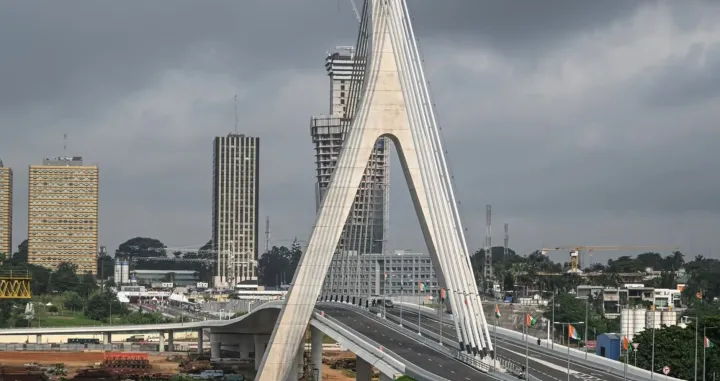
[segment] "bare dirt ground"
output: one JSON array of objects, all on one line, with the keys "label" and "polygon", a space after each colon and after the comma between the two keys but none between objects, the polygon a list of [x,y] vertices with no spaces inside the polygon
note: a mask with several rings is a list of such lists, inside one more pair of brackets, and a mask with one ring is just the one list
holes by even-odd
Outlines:
[{"label": "bare dirt ground", "polygon": [[[90,367],[104,360],[104,352],[57,352],[45,351],[43,352],[0,352],[0,365],[17,366],[21,366],[31,363],[37,363],[43,365],[48,365],[60,363],[65,364],[69,376],[76,374],[77,370]],[[151,355],[150,360],[153,370],[162,373],[174,373],[179,371],[178,362],[171,362],[167,361],[167,356]]]},{"label": "bare dirt ground", "polygon": [[[37,363],[43,365],[48,365],[60,363],[64,363],[70,377],[76,374],[79,369],[87,368],[103,361],[104,357],[104,352],[54,352],[46,351],[44,352],[0,352],[0,365],[17,366],[21,366],[31,363]],[[178,362],[167,361],[167,356],[163,355],[151,355],[150,360],[153,371],[161,373],[175,373],[179,371]],[[340,369],[331,369],[329,365],[323,364],[323,380],[332,381],[354,381],[356,377],[349,377]],[[323,355],[327,359],[332,359],[355,358],[354,354],[347,352],[334,352]]]},{"label": "bare dirt ground", "polygon": [[[323,363],[323,380],[336,381],[354,381],[356,377],[351,377],[346,375],[341,369],[331,369],[329,365]],[[324,360],[333,360],[349,358],[355,358],[355,354],[348,352],[327,352],[323,354]]]}]

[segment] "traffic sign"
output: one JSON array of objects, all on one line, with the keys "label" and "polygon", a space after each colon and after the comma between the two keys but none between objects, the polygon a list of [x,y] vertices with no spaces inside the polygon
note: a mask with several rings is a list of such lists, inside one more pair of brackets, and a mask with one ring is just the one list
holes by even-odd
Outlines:
[{"label": "traffic sign", "polygon": [[632,343],[633,348],[636,352],[639,346],[639,343]]},{"label": "traffic sign", "polygon": [[668,366],[664,366],[662,370],[663,374],[667,376],[670,372],[670,367]]}]

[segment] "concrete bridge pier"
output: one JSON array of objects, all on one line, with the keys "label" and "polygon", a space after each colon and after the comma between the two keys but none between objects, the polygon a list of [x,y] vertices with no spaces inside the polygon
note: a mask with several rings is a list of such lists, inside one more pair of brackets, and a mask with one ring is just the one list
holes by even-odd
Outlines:
[{"label": "concrete bridge pier", "polygon": [[253,356],[257,357],[257,353],[255,353],[254,335],[239,335],[238,346],[239,358],[244,359],[249,359],[253,358]]},{"label": "concrete bridge pier", "polygon": [[221,343],[219,335],[211,332],[210,337],[211,354],[211,358],[221,358]]},{"label": "concrete bridge pier", "polygon": [[372,373],[372,365],[360,357],[356,357],[356,381],[371,381]]},{"label": "concrete bridge pier", "polygon": [[165,332],[159,332],[159,336],[158,334],[159,340],[159,352],[161,352],[161,353],[165,351]]},{"label": "concrete bridge pier", "polygon": [[174,352],[174,331],[169,331],[167,332],[168,338],[168,345],[167,347],[169,352]]},{"label": "concrete bridge pier", "polygon": [[198,352],[200,355],[203,351],[204,332],[203,329],[199,329],[197,333],[198,340],[197,342],[197,346]]},{"label": "concrete bridge pier", "polygon": [[36,344],[42,344],[42,335],[38,334],[36,336]]},{"label": "concrete bridge pier", "polygon": [[104,333],[103,336],[103,343],[106,344],[112,344],[112,334],[110,333]]},{"label": "concrete bridge pier", "polygon": [[322,380],[322,363],[323,341],[324,334],[318,329],[312,326],[310,327],[311,334],[311,354],[312,370],[317,369],[317,380]]}]

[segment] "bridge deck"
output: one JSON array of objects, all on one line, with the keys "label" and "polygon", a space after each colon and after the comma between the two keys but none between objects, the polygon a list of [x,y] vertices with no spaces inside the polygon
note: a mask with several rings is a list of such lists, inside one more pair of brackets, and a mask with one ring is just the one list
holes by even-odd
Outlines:
[{"label": "bridge deck", "polygon": [[358,311],[351,310],[341,307],[335,307],[324,304],[317,307],[327,315],[350,327],[360,334],[382,345],[406,360],[435,375],[452,380],[493,380],[493,377],[468,366],[433,349],[397,331],[390,328],[376,320],[365,315]]},{"label": "bridge deck", "polygon": [[[530,374],[532,378],[565,380],[568,378],[567,371],[567,358],[558,354],[549,354],[536,348],[532,344],[528,346]],[[525,366],[525,346],[511,340],[498,336],[495,346],[498,356],[508,359],[517,364]],[[592,380],[622,381],[622,377],[608,374],[589,367],[571,356],[570,367],[572,378]],[[440,327],[440,321],[423,315],[420,321],[423,329],[439,335]],[[443,322],[443,337],[448,338],[452,341],[457,341],[454,326],[445,322]],[[403,321],[416,326],[418,322],[418,312],[403,310]],[[400,312],[398,308],[387,309],[387,313],[399,318]],[[492,335],[492,328],[490,334]]]}]

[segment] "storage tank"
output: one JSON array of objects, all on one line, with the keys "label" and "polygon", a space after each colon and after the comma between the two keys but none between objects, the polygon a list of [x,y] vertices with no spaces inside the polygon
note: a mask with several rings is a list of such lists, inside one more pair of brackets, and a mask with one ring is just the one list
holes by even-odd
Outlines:
[{"label": "storage tank", "polygon": [[127,261],[122,261],[121,264],[121,284],[125,284],[129,283],[129,262]]},{"label": "storage tank", "polygon": [[676,311],[663,311],[662,314],[662,318],[661,320],[663,325],[669,326],[673,326],[677,325],[677,315]]},{"label": "storage tank", "polygon": [[122,283],[122,275],[121,268],[122,270],[121,263],[118,261],[115,262],[114,271],[114,279],[115,283],[119,285],[120,284]]},{"label": "storage tank", "polygon": [[631,315],[633,310],[629,309],[622,309],[621,312],[620,316],[621,330],[621,336],[627,336],[630,329],[631,323]]},{"label": "storage tank", "polygon": [[635,309],[633,319],[634,319],[632,327],[633,330],[628,338],[628,339],[632,343],[634,335],[635,335],[645,330],[646,324],[646,314],[648,311],[644,309]]},{"label": "storage tank", "polygon": [[654,326],[654,328],[658,329],[661,327],[662,323],[662,312],[660,311],[647,311],[646,326],[646,327],[651,328]]}]

